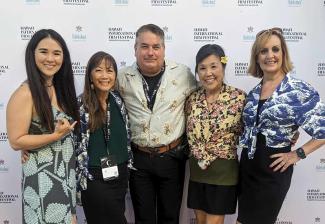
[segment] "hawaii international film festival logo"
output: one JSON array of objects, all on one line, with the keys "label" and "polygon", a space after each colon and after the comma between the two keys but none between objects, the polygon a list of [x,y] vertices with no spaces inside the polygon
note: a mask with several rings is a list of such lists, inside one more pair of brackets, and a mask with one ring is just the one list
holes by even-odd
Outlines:
[{"label": "hawaii international film festival logo", "polygon": [[287,42],[299,42],[303,40],[307,36],[307,32],[305,31],[300,31],[302,30],[297,31],[295,30],[291,27],[283,27],[282,30],[284,38]]},{"label": "hawaii international film festival logo", "polygon": [[89,0],[63,0],[63,4],[66,5],[80,6],[84,6],[88,4],[89,2]]},{"label": "hawaii international film festival logo", "polygon": [[85,33],[84,32],[84,28],[81,26],[79,25],[74,28],[74,32],[72,34],[72,40],[75,41],[86,41],[87,38]]},{"label": "hawaii international film festival logo", "polygon": [[215,30],[212,31],[210,30],[206,27],[196,27],[198,28],[193,28],[193,40],[196,42],[214,42],[218,40],[223,36],[223,32],[219,31],[215,31]]},{"label": "hawaii international film festival logo", "polygon": [[86,71],[86,65],[80,63],[82,62],[79,61],[73,61],[72,64],[73,74],[77,76],[81,76],[85,75]]},{"label": "hawaii international film festival logo", "polygon": [[243,7],[257,7],[263,5],[263,0],[238,0],[238,6]]},{"label": "hawaii international film festival logo", "polygon": [[177,4],[177,1],[175,0],[151,0],[151,6],[173,6]]},{"label": "hawaii international film festival logo", "polygon": [[134,41],[135,37],[135,31],[125,30],[125,28],[119,27],[108,27],[108,41],[116,41],[120,42],[127,41]]},{"label": "hawaii international film festival logo", "polygon": [[318,164],[316,164],[316,171],[319,172],[325,172],[325,158],[322,158],[320,159]]},{"label": "hawaii international film festival logo", "polygon": [[33,35],[36,31],[35,32],[35,27],[33,26],[21,26],[20,29],[20,34],[21,40],[30,40]]},{"label": "hawaii international film festival logo", "polygon": [[295,224],[291,221],[285,220],[282,220],[278,218],[277,219],[275,223],[276,224]]},{"label": "hawaii international film festival logo", "polygon": [[10,204],[16,202],[16,201],[18,198],[18,193],[16,194],[6,194],[5,192],[1,191],[0,192],[0,204]]},{"label": "hawaii international film festival logo", "polygon": [[[319,62],[317,66],[317,70],[318,76],[325,76],[325,62]],[[0,73],[1,75],[1,71]]]},{"label": "hawaii international film festival logo", "polygon": [[8,138],[7,133],[5,132],[0,132],[0,143],[7,142]]},{"label": "hawaii international film festival logo", "polygon": [[7,65],[1,65],[0,63],[0,76],[4,75],[8,72],[9,68],[9,66]]},{"label": "hawaii international film festival logo", "polygon": [[306,198],[307,201],[325,201],[325,192],[323,192],[319,189],[307,189]]},{"label": "hawaii international film festival logo", "polygon": [[245,42],[254,42],[256,37],[256,35],[254,31],[254,27],[250,26],[246,28],[246,32],[244,33],[242,37],[244,43]]}]

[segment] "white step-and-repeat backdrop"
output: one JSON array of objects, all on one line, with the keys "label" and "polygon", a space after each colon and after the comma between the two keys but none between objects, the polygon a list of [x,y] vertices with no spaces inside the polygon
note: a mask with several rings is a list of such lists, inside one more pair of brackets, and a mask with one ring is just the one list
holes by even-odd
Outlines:
[{"label": "white step-and-repeat backdrop", "polygon": [[[194,69],[196,52],[205,43],[215,43],[223,46],[229,58],[226,74],[226,80],[230,84],[248,91],[259,81],[246,75],[246,70],[248,65],[251,46],[258,31],[275,26],[283,28],[295,68],[293,72],[295,76],[311,83],[320,93],[323,100],[325,99],[325,0],[319,0],[127,0],[2,0],[0,4],[0,142],[0,224],[21,224],[21,174],[20,153],[12,150],[8,143],[5,121],[6,117],[5,113],[8,100],[13,91],[26,79],[24,60],[24,53],[27,42],[36,30],[43,28],[52,28],[59,32],[65,39],[70,49],[78,94],[82,89],[86,62],[92,54],[99,50],[107,51],[115,57],[119,67],[129,65],[135,60],[133,48],[136,29],[143,24],[154,23],[162,27],[166,35],[166,57],[185,64]],[[325,148],[323,147],[303,161],[299,162],[295,169],[291,187],[278,218],[276,224],[325,224]],[[192,211],[186,208],[186,198],[187,184],[185,184],[183,206],[180,219],[182,224],[195,224],[195,219]],[[129,224],[133,223],[133,214],[130,199],[128,195],[126,212]],[[302,131],[297,145],[303,144],[309,137]],[[236,216],[226,216],[226,224],[233,224]],[[81,207],[77,210],[80,216],[79,223],[85,223]]]}]

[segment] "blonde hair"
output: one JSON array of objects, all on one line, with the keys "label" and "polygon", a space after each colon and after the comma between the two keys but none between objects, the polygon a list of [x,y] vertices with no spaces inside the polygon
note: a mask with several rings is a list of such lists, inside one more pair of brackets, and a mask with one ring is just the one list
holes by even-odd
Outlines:
[{"label": "blonde hair", "polygon": [[283,56],[283,59],[281,67],[283,72],[286,74],[291,71],[293,67],[289,54],[287,45],[283,36],[280,28],[271,28],[271,29],[260,31],[256,36],[256,38],[251,50],[250,64],[249,65],[248,69],[248,73],[255,77],[260,78],[262,78],[264,74],[260,67],[258,63],[258,56],[261,50],[269,39],[270,39],[272,35],[273,35],[277,36],[280,40],[281,44],[281,48]]}]

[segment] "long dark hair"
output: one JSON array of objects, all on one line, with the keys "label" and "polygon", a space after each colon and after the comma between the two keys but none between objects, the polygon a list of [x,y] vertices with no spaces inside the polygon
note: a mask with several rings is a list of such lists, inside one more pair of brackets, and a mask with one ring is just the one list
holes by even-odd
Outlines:
[{"label": "long dark hair", "polygon": [[83,99],[84,106],[86,110],[89,114],[89,125],[90,131],[94,131],[95,129],[100,128],[105,120],[106,116],[106,110],[104,111],[100,105],[100,103],[97,97],[95,88],[92,85],[92,77],[91,72],[104,60],[107,67],[112,66],[116,75],[117,75],[117,65],[115,59],[109,54],[103,51],[99,51],[92,55],[88,62],[86,70],[85,78],[85,82],[83,94]]},{"label": "long dark hair", "polygon": [[45,84],[45,80],[35,61],[35,50],[40,41],[46,38],[50,38],[54,40],[59,44],[63,51],[63,62],[61,67],[57,73],[53,76],[53,83],[56,93],[58,105],[66,114],[72,117],[75,121],[79,121],[79,115],[76,96],[72,66],[69,51],[63,37],[55,31],[51,29],[41,29],[34,34],[28,44],[26,50],[25,55],[26,73],[27,71],[28,82],[36,112],[40,120],[42,126],[52,132],[54,131],[54,120],[51,103]]}]

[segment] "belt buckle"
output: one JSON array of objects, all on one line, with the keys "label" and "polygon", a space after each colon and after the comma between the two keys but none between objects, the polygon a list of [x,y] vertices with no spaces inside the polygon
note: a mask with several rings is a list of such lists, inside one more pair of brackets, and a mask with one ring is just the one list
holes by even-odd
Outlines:
[{"label": "belt buckle", "polygon": [[159,155],[159,150],[160,152],[159,147],[153,147],[155,148],[151,148],[150,151],[150,157],[157,156]]}]

